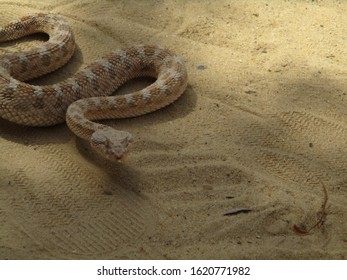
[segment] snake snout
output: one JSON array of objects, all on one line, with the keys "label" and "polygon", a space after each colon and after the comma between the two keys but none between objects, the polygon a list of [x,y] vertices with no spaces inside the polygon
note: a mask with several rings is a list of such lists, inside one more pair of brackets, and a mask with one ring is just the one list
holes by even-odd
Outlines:
[{"label": "snake snout", "polygon": [[123,131],[118,131],[111,128],[106,129],[98,130],[93,133],[90,139],[90,143],[93,148],[102,156],[112,161],[120,161],[125,158],[129,150],[129,146],[133,141],[131,134],[127,132]]}]

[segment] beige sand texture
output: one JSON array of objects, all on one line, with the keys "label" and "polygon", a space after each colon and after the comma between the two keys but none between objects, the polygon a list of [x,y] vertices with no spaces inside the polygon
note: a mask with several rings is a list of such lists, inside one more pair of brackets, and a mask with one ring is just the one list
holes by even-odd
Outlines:
[{"label": "beige sand texture", "polygon": [[[65,15],[74,29],[78,48],[72,60],[60,70],[35,80],[33,84],[51,84],[69,77],[84,66],[113,49],[140,44],[159,44],[180,53],[189,72],[189,85],[183,96],[175,103],[154,113],[132,119],[104,121],[109,125],[131,132],[136,140],[126,161],[120,164],[108,162],[95,155],[87,143],[76,138],[65,124],[47,128],[22,127],[0,119],[0,259],[292,259],[347,259],[347,1],[261,0],[248,1],[160,0],[58,0],[50,1],[0,1],[0,25],[25,15],[41,12],[50,12]],[[41,44],[45,36],[35,35],[13,42],[1,43],[1,54]],[[137,90],[151,83],[150,78],[127,82],[120,90],[120,94]],[[251,207],[251,212],[225,216],[225,212]],[[326,196],[323,185],[327,192],[327,206],[322,209]]]}]

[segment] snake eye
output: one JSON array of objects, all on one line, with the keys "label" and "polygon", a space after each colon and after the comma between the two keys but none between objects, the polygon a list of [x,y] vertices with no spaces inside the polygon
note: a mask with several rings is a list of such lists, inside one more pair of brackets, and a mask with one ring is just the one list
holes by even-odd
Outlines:
[{"label": "snake eye", "polygon": [[111,148],[112,146],[112,144],[109,139],[105,137],[105,139],[103,143],[104,144],[106,148]]}]

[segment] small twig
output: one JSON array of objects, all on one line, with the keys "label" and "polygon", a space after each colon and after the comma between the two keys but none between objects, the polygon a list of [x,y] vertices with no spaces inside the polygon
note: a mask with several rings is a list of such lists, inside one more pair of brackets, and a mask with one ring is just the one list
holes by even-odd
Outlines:
[{"label": "small twig", "polygon": [[294,223],[293,230],[297,233],[303,235],[309,234],[311,230],[322,225],[323,225],[326,215],[326,208],[328,200],[328,194],[327,189],[324,184],[321,180],[319,180],[321,183],[323,188],[324,194],[324,201],[321,208],[320,215],[317,222],[311,227],[308,229],[307,230],[302,227],[295,224]]},{"label": "small twig", "polygon": [[233,209],[232,209],[223,214],[225,216],[238,215],[236,214],[242,213],[246,213],[252,211],[252,209],[250,208],[235,208]]}]

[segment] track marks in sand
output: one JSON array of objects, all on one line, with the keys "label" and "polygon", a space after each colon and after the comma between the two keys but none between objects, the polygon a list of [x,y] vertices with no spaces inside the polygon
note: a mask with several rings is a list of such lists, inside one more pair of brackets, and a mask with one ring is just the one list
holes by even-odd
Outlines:
[{"label": "track marks in sand", "polygon": [[243,142],[247,149],[251,149],[254,157],[260,168],[264,168],[271,172],[273,172],[279,176],[297,182],[304,183],[311,181],[316,185],[318,179],[326,182],[332,179],[334,172],[346,170],[347,164],[340,151],[347,149],[347,141],[345,137],[347,130],[341,123],[330,119],[325,119],[306,112],[300,112],[290,111],[277,114],[268,115],[262,123],[254,123],[240,133]]},{"label": "track marks in sand", "polygon": [[197,185],[209,185],[213,186],[226,181],[231,185],[239,184],[241,181],[246,180],[248,175],[237,166],[236,162],[228,160],[224,155],[197,150],[171,147],[168,144],[167,147],[153,147],[142,151],[140,150],[130,156],[133,166],[140,166],[139,171],[144,174],[143,178],[151,178],[149,185],[161,184],[159,192],[173,189],[178,190],[184,189],[188,190]]},{"label": "track marks in sand", "polygon": [[[159,227],[161,231],[160,238],[171,244],[177,244],[187,238],[191,238],[192,242],[205,235],[206,228],[213,227],[216,219],[223,218],[223,213],[230,208],[233,203],[246,203],[252,188],[243,187],[254,179],[243,166],[239,165],[233,158],[229,158],[224,154],[205,151],[200,146],[187,148],[183,145],[157,144],[147,145],[145,149],[138,148],[128,157],[132,165],[137,167],[138,171],[146,182],[146,191],[160,211]],[[173,231],[171,223],[179,225]],[[176,239],[172,239],[173,236],[180,236]]]},{"label": "track marks in sand", "polygon": [[[40,244],[49,251],[56,252],[61,252],[62,256],[66,251],[82,256],[102,254],[114,252],[120,246],[124,246],[124,242],[139,238],[145,232],[149,232],[153,221],[152,210],[143,198],[132,191],[124,188],[101,170],[90,166],[81,166],[77,156],[69,154],[69,145],[41,145],[31,149],[26,148],[18,149],[19,144],[7,142],[9,153],[16,146],[17,152],[23,152],[23,158],[35,158],[35,165],[19,159],[11,162],[11,168],[6,171],[6,177],[1,180],[6,183],[6,187],[2,188],[0,201],[7,214],[11,218],[13,223],[19,225],[23,232],[27,233],[35,242]],[[107,195],[103,192],[104,188],[112,189],[112,195]],[[2,155],[6,157],[6,153]]]}]

